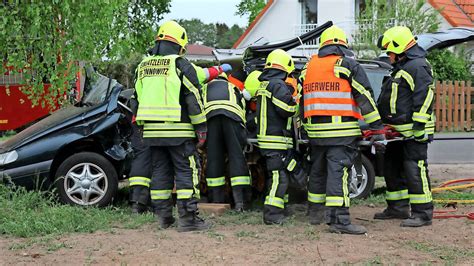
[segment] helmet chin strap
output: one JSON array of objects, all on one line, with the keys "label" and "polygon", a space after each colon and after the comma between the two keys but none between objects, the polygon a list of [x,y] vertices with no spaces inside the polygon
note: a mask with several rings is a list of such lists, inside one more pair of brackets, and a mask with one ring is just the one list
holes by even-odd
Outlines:
[{"label": "helmet chin strap", "polygon": [[398,63],[406,57],[406,54],[404,53],[400,54],[395,54],[395,63]]},{"label": "helmet chin strap", "polygon": [[179,55],[184,55],[186,53],[186,49],[185,48],[181,46],[180,49]]}]

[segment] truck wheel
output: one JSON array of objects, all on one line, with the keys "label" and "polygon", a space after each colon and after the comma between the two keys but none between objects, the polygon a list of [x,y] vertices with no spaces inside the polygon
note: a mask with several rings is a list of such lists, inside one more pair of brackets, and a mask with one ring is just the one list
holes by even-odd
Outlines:
[{"label": "truck wheel", "polygon": [[55,179],[61,201],[72,205],[87,206],[97,206],[102,207],[111,203],[116,194],[118,187],[118,179],[116,171],[112,164],[104,156],[91,152],[80,152],[69,157],[61,164],[56,172]]},{"label": "truck wheel", "polygon": [[350,198],[356,199],[360,199],[367,198],[370,194],[374,187],[375,183],[375,171],[373,166],[370,160],[366,156],[362,155],[362,173],[362,177],[358,177],[354,165],[351,170],[351,176],[350,180],[349,187]]}]

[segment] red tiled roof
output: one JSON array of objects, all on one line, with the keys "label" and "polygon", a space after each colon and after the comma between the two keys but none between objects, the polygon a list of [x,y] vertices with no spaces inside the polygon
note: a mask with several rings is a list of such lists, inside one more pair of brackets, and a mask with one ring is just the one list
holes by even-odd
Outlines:
[{"label": "red tiled roof", "polygon": [[274,0],[269,0],[265,6],[256,17],[245,31],[234,44],[232,47],[233,48],[237,48],[237,47],[243,40],[253,28],[257,23],[270,7],[273,4]]},{"label": "red tiled roof", "polygon": [[188,44],[186,48],[186,54],[199,55],[213,55],[212,52],[214,48],[203,45],[195,44]]},{"label": "red tiled roof", "polygon": [[465,13],[469,16],[471,20],[474,20],[474,0],[455,0],[455,2],[459,5],[462,10],[463,8],[464,13]]},{"label": "red tiled roof", "polygon": [[434,8],[439,10],[441,14],[451,25],[455,27],[460,26],[470,27],[474,27],[474,0],[427,0]]}]

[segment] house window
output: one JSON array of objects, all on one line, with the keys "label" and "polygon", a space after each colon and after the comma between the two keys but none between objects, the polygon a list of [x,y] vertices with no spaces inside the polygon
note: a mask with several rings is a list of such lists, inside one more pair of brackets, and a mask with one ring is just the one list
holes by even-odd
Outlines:
[{"label": "house window", "polygon": [[365,11],[366,7],[366,1],[364,0],[355,0],[355,17],[357,18]]},{"label": "house window", "polygon": [[303,24],[316,24],[317,22],[317,0],[300,0],[301,2],[302,10],[301,15],[302,13],[301,22]]}]

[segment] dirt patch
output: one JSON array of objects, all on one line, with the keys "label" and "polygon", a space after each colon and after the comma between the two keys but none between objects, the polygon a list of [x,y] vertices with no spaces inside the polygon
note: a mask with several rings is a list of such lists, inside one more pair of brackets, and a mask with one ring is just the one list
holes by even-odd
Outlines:
[{"label": "dirt patch", "polygon": [[431,180],[434,186],[448,180],[455,179],[474,178],[474,164],[432,164],[428,167]]},{"label": "dirt patch", "polygon": [[[298,207],[295,214],[288,224],[283,226],[266,226],[261,223],[261,212],[253,212],[242,215],[229,214],[219,217],[209,217],[215,225],[211,231],[195,233],[177,233],[175,229],[161,230],[157,229],[156,224],[148,225],[136,230],[118,229],[90,234],[74,234],[55,238],[23,239],[8,237],[0,237],[0,264],[133,264],[313,264],[333,264],[346,263],[369,264],[386,263],[419,264],[441,264],[452,263],[470,265],[474,263],[473,241],[474,223],[465,219],[435,220],[433,226],[415,229],[399,227],[399,221],[376,221],[372,219],[373,214],[381,209],[364,206],[356,206],[352,208],[352,221],[367,226],[369,233],[364,236],[355,236],[330,234],[325,225],[311,226],[307,223],[303,207],[293,206]],[[462,207],[461,211],[474,211],[472,208]]]}]

